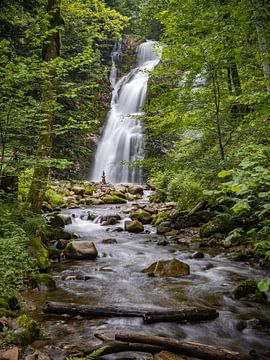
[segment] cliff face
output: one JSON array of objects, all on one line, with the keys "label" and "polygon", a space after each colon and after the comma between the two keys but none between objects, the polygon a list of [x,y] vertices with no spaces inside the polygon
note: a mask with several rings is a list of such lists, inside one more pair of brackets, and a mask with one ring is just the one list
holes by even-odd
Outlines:
[{"label": "cliff face", "polygon": [[118,71],[118,77],[120,78],[127,74],[132,68],[136,66],[136,59],[137,49],[139,45],[145,41],[145,39],[140,36],[136,35],[123,35],[121,42],[121,53],[119,58],[119,62],[117,63]]}]

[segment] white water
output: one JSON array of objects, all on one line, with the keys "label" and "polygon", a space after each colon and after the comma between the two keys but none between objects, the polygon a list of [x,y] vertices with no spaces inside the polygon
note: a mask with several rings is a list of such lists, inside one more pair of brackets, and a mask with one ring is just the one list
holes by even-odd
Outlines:
[{"label": "white water", "polygon": [[144,138],[141,123],[137,116],[142,114],[141,109],[145,102],[149,74],[159,62],[159,58],[156,53],[156,49],[153,49],[155,42],[151,41],[147,41],[139,46],[137,58],[137,67],[124,77],[117,82],[117,69],[115,63],[115,59],[119,53],[119,46],[112,51],[112,68],[110,76],[111,85],[113,86],[111,109],[108,115],[108,119],[103,133],[97,148],[93,167],[91,175],[91,181],[100,181],[104,170],[107,181],[114,183],[127,182],[138,183],[142,183],[142,169],[129,166],[128,162],[144,159]]}]

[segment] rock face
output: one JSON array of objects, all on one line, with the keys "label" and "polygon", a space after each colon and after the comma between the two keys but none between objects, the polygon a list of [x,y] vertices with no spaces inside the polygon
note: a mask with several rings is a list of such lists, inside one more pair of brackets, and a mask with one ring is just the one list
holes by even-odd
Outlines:
[{"label": "rock face", "polygon": [[174,258],[175,259],[167,260],[161,260],[154,263],[147,268],[143,270],[143,272],[153,276],[172,277],[189,275],[190,273],[189,265]]},{"label": "rock face", "polygon": [[91,260],[96,258],[98,254],[98,252],[94,243],[93,242],[85,241],[71,241],[66,247],[64,251],[64,255],[69,259],[81,260],[85,259],[89,259]]},{"label": "rock face", "polygon": [[134,221],[126,220],[124,226],[126,231],[134,233],[139,233],[144,231],[144,227],[142,223],[137,220],[132,220]]}]

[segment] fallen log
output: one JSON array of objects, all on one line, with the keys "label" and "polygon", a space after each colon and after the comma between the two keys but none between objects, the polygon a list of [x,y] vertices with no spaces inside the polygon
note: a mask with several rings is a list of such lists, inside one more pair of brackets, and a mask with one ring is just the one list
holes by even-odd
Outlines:
[{"label": "fallen log", "polygon": [[[157,336],[150,336],[134,333],[121,333],[115,335],[115,340],[130,343],[141,343],[159,346],[174,353],[176,353],[200,359],[215,360],[253,360],[257,358],[248,354],[242,354],[238,352],[205,344],[186,341],[180,340],[173,340]],[[258,356],[257,359],[261,359]]]},{"label": "fallen log", "polygon": [[184,322],[193,322],[209,320],[213,320],[219,316],[218,312],[214,309],[205,309],[191,308],[189,309],[184,309],[180,311],[168,311],[164,314],[151,312],[146,313],[143,317],[144,323],[148,324],[158,322],[175,322],[179,323]]},{"label": "fallen log", "polygon": [[143,317],[144,323],[148,324],[156,322],[191,322],[214,319],[219,316],[215,309],[203,309],[195,308],[174,310],[160,309],[150,311],[144,308],[120,307],[113,306],[99,307],[83,304],[82,304],[51,302],[47,302],[43,311],[46,313],[51,313],[60,315],[65,314],[76,316],[78,315],[88,317],[90,316],[95,317],[103,316],[108,317],[116,316],[123,317]]},{"label": "fallen log", "polygon": [[152,345],[141,343],[130,343],[118,341],[113,340],[108,338],[102,334],[95,334],[94,336],[99,339],[103,341],[103,344],[95,346],[90,347],[86,349],[84,349],[83,354],[83,356],[86,356],[99,349],[104,346],[104,349],[101,355],[101,356],[115,353],[126,352],[141,352],[145,353],[156,354],[164,350],[162,347],[156,345]]},{"label": "fallen log", "polygon": [[141,317],[150,310],[148,309],[141,309],[129,307],[120,307],[110,306],[103,307],[101,306],[99,307],[83,304],[67,303],[51,302],[47,302],[46,307],[42,310],[46,313],[51,313],[61,315],[66,314],[76,316],[78,315],[87,317],[90,316],[97,317],[104,316],[108,317],[112,316],[131,317]]}]

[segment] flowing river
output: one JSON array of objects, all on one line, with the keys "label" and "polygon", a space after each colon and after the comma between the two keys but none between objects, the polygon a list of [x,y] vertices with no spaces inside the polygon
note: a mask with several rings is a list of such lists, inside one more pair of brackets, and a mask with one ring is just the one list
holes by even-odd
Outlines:
[{"label": "flowing river", "polygon": [[[82,239],[95,242],[99,254],[96,260],[80,261],[67,261],[54,265],[52,273],[57,282],[57,289],[50,291],[29,291],[25,295],[33,316],[41,323],[50,339],[50,354],[54,360],[64,359],[63,354],[56,349],[68,349],[72,344],[82,348],[100,343],[92,334],[101,333],[113,338],[116,332],[135,332],[159,335],[178,339],[183,338],[188,340],[246,352],[250,350],[265,351],[269,350],[270,338],[270,306],[269,301],[264,304],[250,303],[232,299],[231,292],[238,282],[247,278],[260,279],[267,275],[265,270],[252,267],[244,263],[232,262],[222,255],[216,255],[209,249],[205,250],[205,257],[201,259],[191,259],[191,254],[198,248],[198,244],[189,242],[185,235],[183,244],[157,245],[158,240],[165,238],[156,234],[156,229],[149,225],[145,226],[146,232],[139,234],[132,234],[124,231],[120,232],[114,230],[119,226],[123,227],[124,220],[128,215],[131,203],[124,205],[100,205],[85,209],[66,210],[63,212],[73,216],[73,223],[65,228],[70,231],[79,233]],[[46,301],[70,302],[100,306],[111,305],[127,305],[138,308],[177,308],[195,306],[216,308],[220,315],[217,319],[194,324],[158,323],[144,326],[142,318],[115,317],[109,318],[84,318],[43,314],[42,309]],[[190,264],[190,275],[176,278],[149,277],[141,271],[159,259],[170,259],[174,257]],[[98,216],[110,213],[118,213],[121,217],[120,223],[112,226],[102,226],[97,222],[86,220],[88,211]],[[267,327],[257,328],[255,319],[269,322]],[[149,355],[133,354],[129,359],[150,359]],[[110,359],[127,359],[118,354],[104,357]],[[110,245],[102,242],[107,239],[114,239]],[[207,270],[209,262],[213,266]],[[146,202],[145,198],[138,202]]]}]

